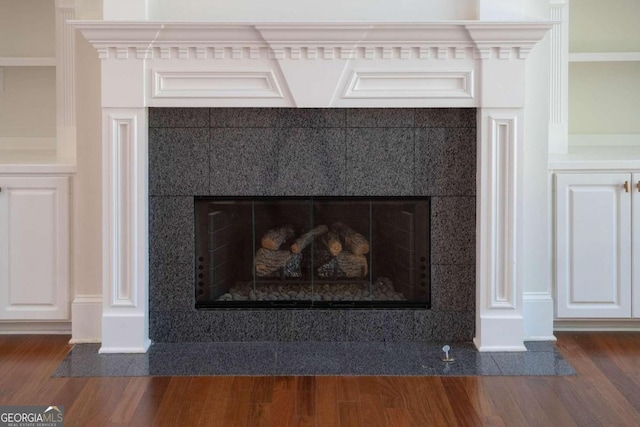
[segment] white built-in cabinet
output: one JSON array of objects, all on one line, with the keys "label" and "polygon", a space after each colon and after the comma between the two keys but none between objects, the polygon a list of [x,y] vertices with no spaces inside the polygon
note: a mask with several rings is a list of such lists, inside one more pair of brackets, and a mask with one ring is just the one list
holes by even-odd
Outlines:
[{"label": "white built-in cabinet", "polygon": [[0,320],[64,320],[69,318],[69,176],[0,176]]},{"label": "white built-in cabinet", "polygon": [[555,173],[555,207],[556,301],[556,315],[558,319],[577,318],[597,318],[626,319],[640,317],[640,173],[599,171],[595,172]]}]

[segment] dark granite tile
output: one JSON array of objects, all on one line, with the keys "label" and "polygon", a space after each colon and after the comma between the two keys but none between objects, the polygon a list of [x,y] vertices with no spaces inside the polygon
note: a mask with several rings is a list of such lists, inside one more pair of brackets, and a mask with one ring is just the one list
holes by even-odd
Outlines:
[{"label": "dark granite tile", "polygon": [[211,341],[224,342],[270,341],[276,341],[278,334],[278,311],[250,310],[212,310],[206,312],[211,324]]},{"label": "dark granite tile", "polygon": [[162,342],[168,342],[170,337],[170,329],[172,312],[168,311],[163,311],[149,310],[149,337],[151,341],[155,343]]},{"label": "dark granite tile", "polygon": [[443,362],[442,343],[425,342],[306,342],[232,342],[210,343],[187,342],[171,343],[154,343],[146,354],[97,354],[99,345],[76,345],[54,372],[53,377],[140,376],[260,375],[409,375],[413,376],[482,375],[576,375],[574,371],[558,352],[546,351],[540,346],[543,351],[510,353],[479,353],[468,342],[452,343],[449,353],[455,360],[451,363]]},{"label": "dark granite tile", "polygon": [[212,374],[221,375],[272,375],[276,374],[276,363],[277,343],[271,342],[257,342],[253,343],[211,343],[207,356],[210,365],[208,368]]},{"label": "dark granite tile", "polygon": [[502,375],[575,375],[575,371],[571,367],[562,357],[559,353],[549,352],[519,352],[515,353],[490,353],[500,369]]},{"label": "dark granite tile", "polygon": [[422,366],[421,361],[422,356],[416,343],[406,342],[351,342],[347,344],[347,356],[349,360],[349,373],[353,375],[421,375],[426,373]]},{"label": "dark granite tile", "polygon": [[133,359],[127,354],[98,354],[97,351],[93,352],[77,352],[77,347],[83,345],[76,345],[72,351],[65,358],[54,374],[55,377],[97,377],[126,376],[131,363]]},{"label": "dark granite tile", "polygon": [[175,263],[193,265],[194,249],[194,218],[193,197],[154,197],[149,197],[149,255],[150,271],[163,264]]},{"label": "dark granite tile", "polygon": [[208,127],[209,123],[209,108],[149,108],[149,127],[152,128],[164,127],[169,128],[196,127]]},{"label": "dark granite tile", "polygon": [[476,294],[475,277],[475,265],[431,265],[431,309],[438,311],[454,310],[471,311],[475,310],[475,298]]},{"label": "dark granite tile", "polygon": [[130,355],[131,359],[131,363],[126,373],[126,376],[136,376],[141,377],[150,375],[149,360],[148,353],[146,354],[142,354]]},{"label": "dark granite tile", "polygon": [[350,108],[346,110],[347,112],[347,127],[364,127],[387,128],[405,128],[414,126],[414,110],[403,108]]},{"label": "dark granite tile", "polygon": [[400,310],[352,310],[346,312],[347,316],[347,340],[352,341],[387,341],[396,342],[413,340],[414,334],[414,319],[412,311]]},{"label": "dark granite tile", "polygon": [[215,128],[267,128],[277,126],[279,117],[279,109],[273,108],[210,108],[210,127]]},{"label": "dark granite tile", "polygon": [[450,343],[453,342],[468,342],[473,339],[475,328],[475,313],[472,311],[446,311],[424,310],[424,311],[414,311],[414,326],[415,340],[420,341],[433,341]]},{"label": "dark granite tile", "polygon": [[347,356],[347,344],[340,342],[279,342],[276,358],[276,366],[275,370],[277,375],[343,375],[349,371],[349,364]]},{"label": "dark granite tile", "polygon": [[346,134],[344,129],[316,129],[292,128],[277,131],[277,164],[275,188],[276,194],[287,195],[343,195],[345,190],[346,146]]},{"label": "dark granite tile", "polygon": [[423,128],[415,130],[416,148],[416,164],[415,187],[416,195],[434,196],[441,195],[459,195],[474,196],[476,189],[476,133],[475,128]]},{"label": "dark granite tile", "polygon": [[476,128],[476,114],[477,110],[474,108],[429,108],[427,109],[415,109],[415,127],[446,128]]},{"label": "dark granite tile", "polygon": [[148,354],[148,364],[149,374],[153,376],[184,376],[211,375],[215,373],[208,351],[210,343],[167,344],[161,344],[152,345]]},{"label": "dark granite tile", "polygon": [[275,133],[273,129],[211,129],[210,183],[210,193],[217,195],[253,196],[258,195],[276,195],[276,183],[278,171],[278,153]]},{"label": "dark granite tile", "polygon": [[87,355],[97,355],[102,345],[103,344],[97,343],[87,343],[83,344],[75,344],[69,354],[73,354],[74,356]]},{"label": "dark granite tile", "polygon": [[195,306],[194,268],[192,263],[187,264],[179,263],[169,263],[165,264],[155,264],[149,267],[149,310],[153,311],[160,310],[192,310]]},{"label": "dark granite tile", "polygon": [[282,310],[278,312],[278,341],[345,341],[347,338],[347,312],[338,310]]},{"label": "dark granite tile", "polygon": [[414,178],[414,129],[398,129],[352,128],[347,130],[347,160],[346,195],[395,196],[408,196],[414,194],[413,182]]},{"label": "dark granite tile", "polygon": [[180,129],[166,128],[151,128],[149,132],[149,195],[207,195],[209,188],[209,147],[208,140],[209,130],[205,128],[184,128]]},{"label": "dark granite tile", "polygon": [[434,375],[466,376],[471,375],[501,375],[501,371],[489,353],[480,353],[474,350],[458,350],[454,344],[448,354],[455,359],[451,362],[446,362],[442,361],[444,354],[442,351],[424,354],[421,363],[426,372],[430,372]]},{"label": "dark granite tile", "polygon": [[459,264],[475,265],[475,246],[476,222],[475,213],[476,201],[475,197],[433,197],[431,201],[431,216],[432,220],[431,235],[431,264]]},{"label": "dark granite tile", "polygon": [[71,377],[71,365],[70,361],[68,357],[65,357],[62,361],[58,366],[52,375],[53,378],[56,378]]},{"label": "dark granite tile", "polygon": [[526,341],[524,344],[528,351],[533,352],[558,352],[555,342],[551,341]]},{"label": "dark granite tile", "polygon": [[346,109],[324,108],[284,108],[278,110],[278,126],[288,128],[325,128],[330,127],[335,128],[339,127],[344,128],[346,124]]},{"label": "dark granite tile", "polygon": [[207,311],[200,311],[193,308],[189,311],[150,311],[150,338],[153,342],[158,343],[189,342],[208,342],[212,341],[212,335],[210,317]]}]

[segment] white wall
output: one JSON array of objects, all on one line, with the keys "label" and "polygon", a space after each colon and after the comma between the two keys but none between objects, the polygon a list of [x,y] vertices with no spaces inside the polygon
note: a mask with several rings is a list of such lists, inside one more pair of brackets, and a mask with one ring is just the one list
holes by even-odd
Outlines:
[{"label": "white wall", "polygon": [[570,2],[569,17],[570,21],[569,48],[571,52],[606,52],[640,51],[640,0],[576,0]]},{"label": "white wall", "polygon": [[595,63],[570,63],[569,68],[570,77],[569,86],[569,109],[570,113],[569,128],[569,133],[574,134],[590,133],[595,134],[640,134],[640,62],[599,62]]},{"label": "white wall", "polygon": [[[549,143],[548,139],[549,113],[549,66],[550,39],[548,35],[533,49],[527,61],[527,78],[525,111],[526,119],[525,124],[524,171],[523,175],[524,183],[524,218],[523,233],[524,249],[522,270],[524,285],[524,317],[525,339],[553,339],[553,307],[552,292],[550,247],[550,201],[547,174]],[[539,20],[549,19],[548,0],[526,0],[524,6],[526,15]]]},{"label": "white wall", "polygon": [[[524,161],[524,213],[525,217],[524,232],[524,268],[525,291],[546,291],[549,285],[548,228],[548,196],[547,179],[548,147],[548,124],[549,52],[549,35],[533,49],[527,61],[526,111]],[[531,0],[527,6],[529,15],[538,15],[541,19],[549,13],[545,0]]]},{"label": "white wall", "polygon": [[54,10],[55,2],[46,0],[0,0],[0,56],[24,56],[51,57],[55,56],[55,27]]},{"label": "white wall", "polygon": [[[77,173],[74,182],[74,251],[73,255],[74,290],[72,298],[72,341],[77,342],[86,342],[99,341],[101,333],[102,257],[101,224],[101,108],[100,61],[94,48],[77,32],[76,37],[76,108],[77,142]],[[92,19],[101,17],[101,10],[84,3],[81,8],[76,9],[76,19]]]},{"label": "white wall", "polygon": [[[3,67],[4,91],[0,93],[0,137],[56,137],[56,90],[55,86],[56,76],[54,67]],[[51,148],[55,149],[55,143]]]},{"label": "white wall", "polygon": [[102,14],[103,4],[102,0],[75,0],[74,4],[75,8],[76,19],[91,20],[102,19]]},{"label": "white wall", "polygon": [[476,0],[335,0],[289,0],[267,1],[241,0],[149,0],[149,17],[154,20],[177,21],[244,22],[337,22],[363,21],[382,22],[425,22],[449,19],[453,20],[476,19]]}]

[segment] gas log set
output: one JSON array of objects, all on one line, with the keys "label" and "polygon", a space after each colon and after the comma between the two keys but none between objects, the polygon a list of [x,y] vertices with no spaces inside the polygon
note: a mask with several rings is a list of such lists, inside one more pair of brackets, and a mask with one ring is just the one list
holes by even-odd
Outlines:
[{"label": "gas log set", "polygon": [[317,276],[321,278],[365,278],[368,273],[368,261],[365,255],[369,253],[370,247],[368,240],[361,234],[340,222],[331,224],[331,229],[326,225],[319,225],[300,236],[288,247],[284,244],[295,237],[294,228],[289,225],[269,230],[261,239],[261,247],[257,252],[255,258],[255,268],[257,277],[274,277],[293,278],[302,276],[301,265],[304,256],[312,257]]}]

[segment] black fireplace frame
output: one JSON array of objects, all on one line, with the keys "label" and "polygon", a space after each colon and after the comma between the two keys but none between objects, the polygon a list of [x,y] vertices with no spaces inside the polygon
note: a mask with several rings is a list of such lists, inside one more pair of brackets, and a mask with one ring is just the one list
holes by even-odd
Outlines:
[{"label": "black fireplace frame", "polygon": [[[194,201],[194,265],[195,269],[194,278],[195,308],[199,310],[244,309],[330,309],[334,310],[357,309],[431,309],[431,295],[430,260],[431,242],[430,227],[431,208],[430,197],[420,196],[263,196],[253,197],[249,196],[195,196]],[[198,206],[203,206],[205,202],[250,202],[267,203],[274,200],[281,201],[306,201],[323,203],[334,201],[360,201],[410,203],[423,202],[422,208],[427,210],[423,214],[428,222],[427,226],[413,231],[418,235],[418,240],[423,243],[423,252],[416,251],[414,263],[416,268],[421,271],[418,285],[422,287],[425,293],[420,300],[408,300],[396,301],[392,300],[344,301],[296,300],[260,301],[223,301],[203,300],[199,294],[207,280],[209,243],[207,238],[199,238],[207,220],[203,212]],[[263,282],[282,283],[293,283],[293,279],[273,279],[262,279]],[[367,279],[360,281],[370,283],[376,279],[373,275],[373,271],[369,271]],[[344,282],[355,282],[355,279],[343,279]],[[331,283],[340,283],[338,279]]]}]

